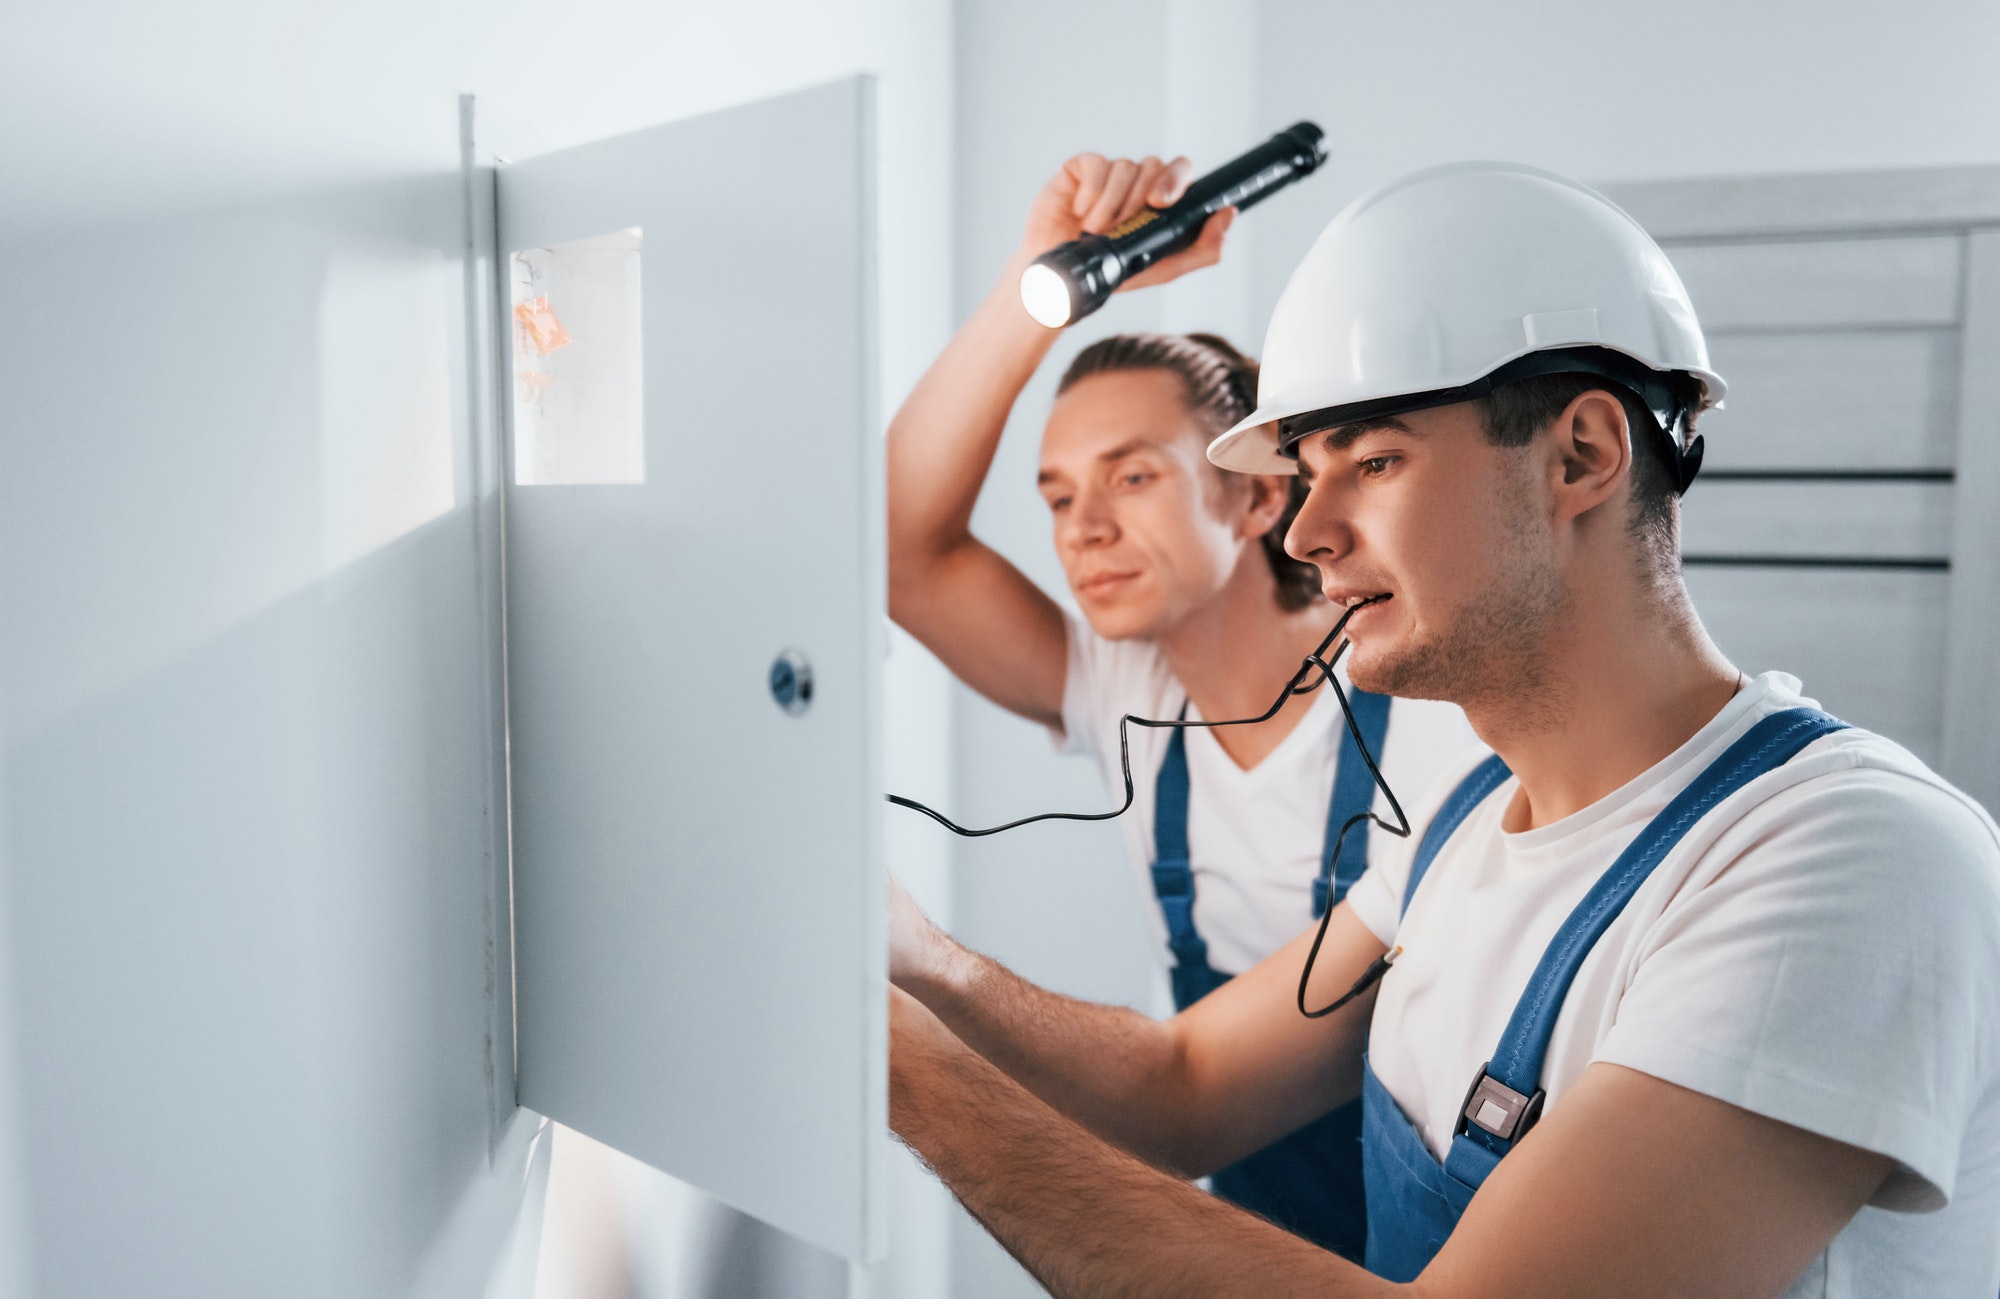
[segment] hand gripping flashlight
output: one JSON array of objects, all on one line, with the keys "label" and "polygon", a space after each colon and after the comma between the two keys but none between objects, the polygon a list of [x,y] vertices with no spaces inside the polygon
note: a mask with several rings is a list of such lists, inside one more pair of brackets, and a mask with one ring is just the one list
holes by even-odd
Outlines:
[{"label": "hand gripping flashlight", "polygon": [[1295,180],[1311,174],[1325,158],[1322,131],[1312,122],[1300,122],[1246,153],[1192,182],[1178,201],[1164,209],[1146,209],[1103,235],[1088,234],[1043,254],[1023,272],[1020,287],[1023,304],[1032,317],[1047,328],[1060,328],[1099,309],[1119,284],[1165,257],[1194,244],[1207,218],[1225,208],[1246,209]]}]

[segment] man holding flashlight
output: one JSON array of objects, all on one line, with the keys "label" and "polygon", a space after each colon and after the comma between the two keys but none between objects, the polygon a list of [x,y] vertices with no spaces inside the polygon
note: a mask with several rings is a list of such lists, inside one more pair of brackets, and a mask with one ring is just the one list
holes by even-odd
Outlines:
[{"label": "man holding flashlight", "polygon": [[[1722,395],[1692,310],[1667,259],[1629,218],[1583,186],[1529,169],[1479,163],[1418,174],[1356,201],[1321,236],[1274,313],[1257,411],[1210,447],[1216,463],[1263,473],[1293,466],[1310,488],[1286,544],[1317,567],[1328,599],[1351,607],[1349,668],[1357,687],[1458,702],[1494,752],[1415,817],[1415,859],[1376,862],[1333,913],[1307,998],[1323,1006],[1400,952],[1378,988],[1323,1021],[1302,1018],[1292,1001],[1309,934],[1165,1024],[1044,993],[949,940],[896,892],[892,917],[892,1125],[1054,1294],[1977,1296],[2000,1290],[2000,833],[1984,812],[1897,746],[1820,714],[1783,673],[1745,679],[1706,637],[1678,575],[1678,500],[1700,464],[1693,415]],[[1187,1187],[1183,1181],[1360,1095],[1369,1205],[1365,1270]]]}]

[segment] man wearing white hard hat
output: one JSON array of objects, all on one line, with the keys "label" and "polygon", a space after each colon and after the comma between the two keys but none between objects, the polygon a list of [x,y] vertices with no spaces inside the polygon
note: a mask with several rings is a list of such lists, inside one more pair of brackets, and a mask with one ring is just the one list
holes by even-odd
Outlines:
[{"label": "man wearing white hard hat", "polygon": [[[894,893],[891,1123],[997,1237],[1057,1295],[1505,1295],[1990,1296],[2000,1289],[2000,834],[1989,815],[1894,743],[1828,717],[1782,672],[1744,678],[1707,638],[1678,574],[1678,501],[1700,467],[1696,415],[1723,395],[1694,314],[1667,258],[1627,215],[1582,185],[1524,167],[1473,163],[1420,173],[1359,199],[1328,226],[1273,313],[1257,410],[1210,447],[1218,465],[1258,473],[1297,471],[1310,486],[1286,547],[1318,567],[1326,596],[1349,607],[1347,666],[1361,689],[1458,702],[1493,751],[1413,814],[1414,860],[1372,864],[1324,924],[1167,1023],[1051,995],[952,942]],[[1359,1095],[1368,1220],[1365,1269],[1323,1251],[1184,1182]],[[1324,1019],[1300,1014],[1364,989]]]}]

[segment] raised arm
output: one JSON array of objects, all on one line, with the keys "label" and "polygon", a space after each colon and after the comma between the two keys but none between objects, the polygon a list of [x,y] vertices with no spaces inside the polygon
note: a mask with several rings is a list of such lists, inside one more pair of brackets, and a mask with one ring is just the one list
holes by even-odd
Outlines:
[{"label": "raised arm", "polygon": [[[1035,256],[1084,232],[1103,232],[1145,207],[1172,201],[1186,184],[1186,162],[1111,160],[1087,153],[1070,159],[1034,199],[1021,246],[1003,269],[997,284],[908,396],[890,424],[887,440],[890,615],[969,685],[1005,708],[1046,725],[1059,725],[1067,654],[1062,617],[1058,606],[1011,563],[971,534],[970,520],[1013,404],[1058,336],[1028,317],[1017,294],[1020,273]],[[1135,277],[1124,289],[1159,283],[1217,260],[1231,213],[1213,217],[1198,244]]]}]

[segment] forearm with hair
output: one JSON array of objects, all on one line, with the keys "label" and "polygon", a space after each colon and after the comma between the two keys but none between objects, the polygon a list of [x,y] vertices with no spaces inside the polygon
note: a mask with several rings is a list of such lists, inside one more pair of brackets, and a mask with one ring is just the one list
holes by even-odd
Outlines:
[{"label": "forearm with hair", "polygon": [[1319,1295],[1331,1299],[1359,1299],[1396,1293],[1397,1288],[1096,1138],[939,1028],[913,1025],[904,1013],[892,1039],[891,1123],[898,1135],[932,1168],[974,1216],[1058,1299],[1131,1297]]},{"label": "forearm with hair", "polygon": [[1107,1139],[1162,1168],[1193,1176],[1212,1171],[1203,1166],[1204,1126],[1177,1027],[1124,1008],[1077,1000],[1039,988],[992,960],[939,935],[949,948],[935,976],[905,986],[966,1044],[1042,1100]]}]

